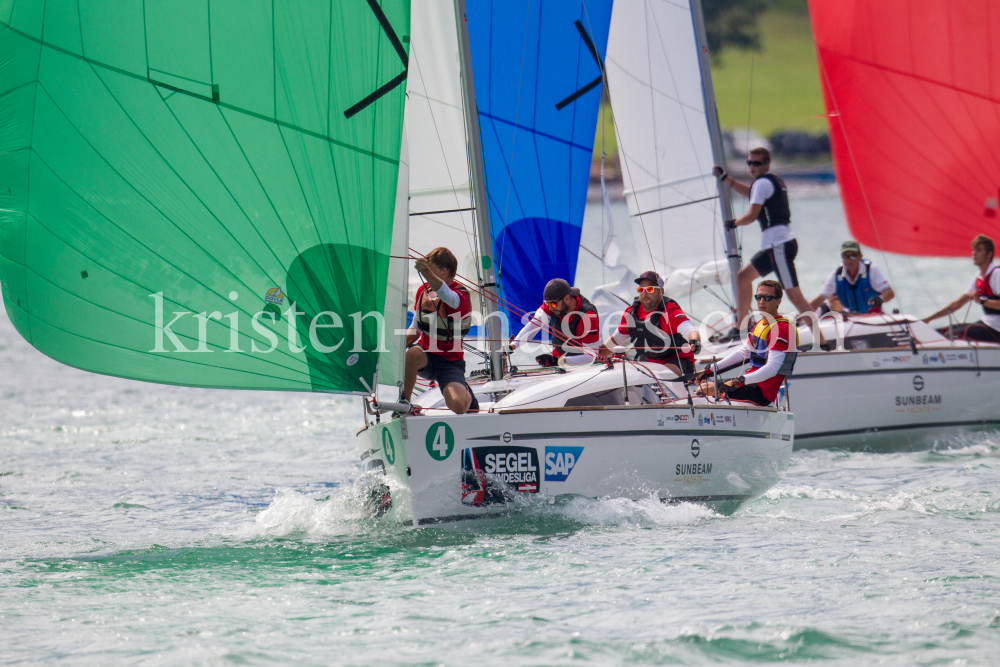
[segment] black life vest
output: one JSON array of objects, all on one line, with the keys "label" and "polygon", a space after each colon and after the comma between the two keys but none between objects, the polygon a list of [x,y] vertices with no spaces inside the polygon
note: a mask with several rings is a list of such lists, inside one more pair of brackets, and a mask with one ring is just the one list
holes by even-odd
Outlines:
[{"label": "black life vest", "polygon": [[774,174],[767,173],[754,180],[768,179],[774,187],[774,193],[765,200],[757,219],[762,230],[779,225],[790,225],[790,209],[786,186],[782,180]]},{"label": "black life vest", "polygon": [[[568,326],[565,330],[562,325],[563,319],[554,314],[550,315],[548,326],[553,347],[563,355],[583,353],[579,340],[589,333],[590,325],[587,320],[586,314],[598,314],[596,307],[580,294],[581,305],[578,310],[569,313],[565,316]],[[580,330],[580,335],[575,333]]]},{"label": "black life vest", "polygon": [[[666,302],[677,303],[665,296],[657,309],[648,315],[645,320],[640,320],[638,314],[641,303],[638,297],[634,300],[629,313],[628,332],[639,360],[650,360],[660,362],[668,362],[680,357],[680,347],[687,342],[683,335],[677,332],[668,335],[668,326],[666,321]],[[649,326],[651,325],[659,329],[661,333],[658,333]]]},{"label": "black life vest", "polygon": [[[443,312],[446,306],[438,296],[430,297],[431,290],[428,284],[422,292],[414,308],[414,320],[421,331],[427,335],[440,341],[451,342],[457,337],[461,339],[467,335],[471,327],[471,313],[457,320]],[[457,284],[451,284],[450,288],[455,291],[464,293],[468,300],[469,294],[465,287]]]},{"label": "black life vest", "polygon": [[[993,264],[984,276],[980,276],[976,278],[976,288],[977,296],[984,296],[990,299],[994,299],[1000,296],[994,293],[990,285],[990,276],[997,267]],[[985,314],[1000,314],[1000,309],[988,307],[985,302],[981,302]]]}]

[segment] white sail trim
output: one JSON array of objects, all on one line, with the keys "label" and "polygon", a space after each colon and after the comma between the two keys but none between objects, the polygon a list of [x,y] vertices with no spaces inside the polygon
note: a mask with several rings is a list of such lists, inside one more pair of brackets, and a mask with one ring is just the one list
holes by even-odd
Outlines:
[{"label": "white sail trim", "polygon": [[722,270],[726,257],[717,183],[712,175],[713,153],[703,94],[703,86],[691,6],[688,2],[673,0],[615,0],[606,63],[610,94],[614,111],[625,190],[639,262],[660,272],[667,282],[667,293],[676,298],[710,283],[713,287],[725,283],[729,269]]},{"label": "white sail trim", "polygon": [[[414,2],[411,17],[411,49],[407,88],[407,115],[410,165],[409,235],[410,246],[423,255],[439,246],[446,246],[458,257],[458,274],[477,282],[479,255],[471,188],[458,40],[453,0],[419,0]],[[411,305],[416,288],[423,282],[411,265],[408,278]],[[479,309],[478,298],[473,295],[473,310]]]}]

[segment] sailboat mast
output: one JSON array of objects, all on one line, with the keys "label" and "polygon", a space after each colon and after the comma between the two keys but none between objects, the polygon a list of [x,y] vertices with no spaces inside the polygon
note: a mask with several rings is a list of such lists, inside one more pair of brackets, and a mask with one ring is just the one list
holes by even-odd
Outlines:
[{"label": "sailboat mast", "polygon": [[[708,121],[714,161],[725,169],[726,159],[716,105],[704,19],[701,0],[690,0],[697,42],[706,115]],[[738,297],[737,274],[742,266],[742,262],[738,240],[735,229],[725,229],[725,244],[730,270],[734,312]],[[730,189],[719,181],[718,189],[723,221],[734,221],[733,209]]]},{"label": "sailboat mast", "polygon": [[[496,277],[483,159],[467,21],[465,0],[455,0],[455,12],[460,51],[460,61],[465,112],[475,212],[479,240],[481,288],[485,293],[499,293]],[[488,298],[482,298],[483,312],[485,319],[484,335],[487,341],[491,379],[497,381],[502,380],[504,371],[503,360],[502,333],[497,302]]]}]

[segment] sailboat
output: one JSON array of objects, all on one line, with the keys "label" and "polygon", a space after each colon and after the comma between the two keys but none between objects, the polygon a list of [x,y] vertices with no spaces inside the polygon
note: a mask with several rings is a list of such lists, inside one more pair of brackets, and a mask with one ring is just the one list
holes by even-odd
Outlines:
[{"label": "sailboat", "polygon": [[[87,371],[143,381],[212,388],[324,392],[361,396],[367,418],[358,433],[360,464],[376,496],[375,509],[389,520],[415,526],[489,516],[529,499],[573,494],[704,502],[728,511],[778,482],[791,455],[795,420],[789,411],[689,398],[672,374],[624,359],[566,372],[514,373],[507,363],[493,316],[504,299],[494,248],[507,226],[491,227],[482,138],[464,1],[410,2],[390,0],[334,4],[301,0],[263,0],[251,3],[154,3],[119,5],[20,1],[0,5],[0,47],[8,57],[0,79],[0,163],[7,191],[0,214],[0,284],[11,323],[34,347],[58,361]],[[483,411],[459,416],[438,408],[433,389],[422,394],[423,414],[417,417],[387,393],[401,384],[411,258],[420,254],[410,233],[430,234],[430,224],[451,229],[453,239],[472,238],[463,269],[480,300],[486,373],[470,380]],[[595,38],[583,2],[563,27],[588,58]],[[582,72],[552,104],[585,89],[594,77]],[[533,229],[539,233],[554,226],[535,221]]]},{"label": "sailboat", "polygon": [[[968,240],[987,227],[981,209],[997,192],[981,169],[968,174],[978,189],[973,197],[954,175],[970,169],[929,155],[965,156],[962,145],[985,152],[992,143],[977,134],[997,135],[996,103],[986,104],[982,90],[963,91],[948,69],[934,70],[949,58],[931,57],[914,72],[908,51],[884,39],[887,29],[906,36],[916,22],[932,33],[943,26],[978,20],[944,2],[914,3],[901,13],[875,2],[832,2],[812,0],[809,15],[814,26],[830,121],[836,169],[852,232],[867,245],[905,253],[939,253],[945,238],[961,238],[948,252],[967,252]],[[704,317],[707,310],[728,311],[736,290],[734,278],[742,263],[739,240],[721,221],[734,218],[727,188],[718,194],[711,167],[724,162],[704,129],[715,104],[700,101],[712,93],[707,79],[702,93],[698,67],[676,2],[617,1],[607,62],[611,98],[615,113],[626,198],[635,238],[645,240],[650,254],[640,257],[668,276],[666,293]],[[800,352],[788,387],[797,413],[796,447],[884,448],[928,446],[945,435],[997,425],[990,389],[1000,377],[1000,346],[952,341],[911,315],[874,314],[820,322],[824,339],[840,343],[835,351],[820,350],[810,326],[799,327]],[[936,130],[961,114],[976,115],[973,123],[963,123],[967,136],[944,136]],[[913,54],[941,41],[928,32],[925,39],[906,37]],[[921,186],[902,198],[896,170]],[[724,357],[730,349],[705,349],[700,361]],[[927,152],[914,151],[914,136],[930,140]],[[963,164],[994,165],[997,161],[980,156]],[[938,86],[931,71],[945,80]]]}]

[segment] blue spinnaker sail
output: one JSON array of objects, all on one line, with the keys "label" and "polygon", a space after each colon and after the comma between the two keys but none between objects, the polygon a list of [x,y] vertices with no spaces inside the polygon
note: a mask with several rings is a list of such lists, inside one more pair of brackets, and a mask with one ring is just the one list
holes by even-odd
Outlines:
[{"label": "blue spinnaker sail", "polygon": [[565,1],[485,0],[467,5],[477,104],[481,129],[494,249],[503,297],[513,306],[530,313],[540,304],[545,283],[556,276],[574,282],[598,114],[602,92],[601,69],[608,39],[612,0]]}]

